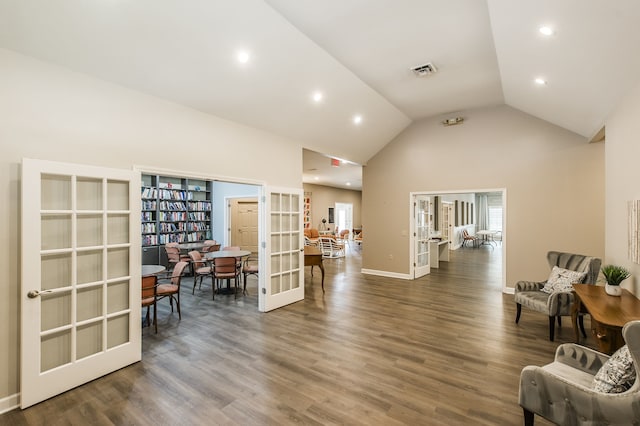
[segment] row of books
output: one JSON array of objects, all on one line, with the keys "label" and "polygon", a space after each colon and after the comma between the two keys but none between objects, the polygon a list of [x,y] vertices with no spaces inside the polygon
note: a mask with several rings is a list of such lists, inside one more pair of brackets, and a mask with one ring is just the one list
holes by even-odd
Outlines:
[{"label": "row of books", "polygon": [[189,210],[200,211],[211,211],[211,202],[207,201],[200,201],[196,202],[189,202],[188,205]]},{"label": "row of books", "polygon": [[155,220],[153,216],[154,216],[154,212],[142,212],[141,215],[141,221],[153,221]]},{"label": "row of books", "polygon": [[[189,191],[170,189],[159,189],[152,187],[143,187],[141,191],[141,198],[146,199],[157,199],[157,198],[169,200],[193,200],[193,193]],[[197,192],[204,192],[202,191],[194,190]]]},{"label": "row of books", "polygon": [[160,224],[160,232],[178,232],[185,231],[186,229],[185,222],[163,222],[161,223]]},{"label": "row of books", "polygon": [[186,206],[184,202],[176,202],[162,201],[160,204],[160,208],[161,210],[170,211],[174,211],[178,210],[182,211],[186,210]]},{"label": "row of books", "polygon": [[143,234],[148,233],[155,233],[156,231],[156,224],[154,223],[142,223],[141,226],[141,231]]},{"label": "row of books", "polygon": [[190,231],[207,231],[211,228],[206,223],[200,222],[189,222],[186,228]]},{"label": "row of books", "polygon": [[201,212],[191,212],[187,215],[189,215],[189,220],[192,221],[209,221],[209,216],[207,213]]},{"label": "row of books", "polygon": [[142,201],[142,210],[155,210],[157,205],[156,201]]},{"label": "row of books", "polygon": [[176,233],[170,233],[155,235],[142,235],[142,246],[148,246],[163,245],[168,243],[175,242],[180,243],[202,241],[206,239],[210,239],[211,235],[210,231],[205,231],[201,232],[194,232],[186,233],[182,232]]},{"label": "row of books", "polygon": [[184,212],[161,212],[160,211],[159,216],[160,221],[185,221],[186,219],[186,213]]},{"label": "row of books", "polygon": [[157,245],[158,243],[158,239],[157,235],[143,235],[142,238],[142,245],[144,246]]}]

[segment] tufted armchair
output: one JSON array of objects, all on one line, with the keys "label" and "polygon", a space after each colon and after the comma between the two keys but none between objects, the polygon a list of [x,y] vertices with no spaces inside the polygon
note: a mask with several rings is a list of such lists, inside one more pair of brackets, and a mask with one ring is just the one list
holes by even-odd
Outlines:
[{"label": "tufted armchair", "polygon": [[[561,316],[570,316],[575,297],[572,291],[548,293],[541,291],[546,282],[518,281],[515,287],[516,316],[515,323],[519,322],[523,306],[534,311],[546,314],[549,318],[549,335],[550,341],[554,341],[554,325],[556,317],[559,326],[561,326]],[[573,271],[587,273],[582,283],[595,284],[600,270],[601,259],[594,257],[554,251],[549,251],[546,256],[551,269],[555,266]],[[579,322],[583,335],[585,335],[582,316],[579,316]]]},{"label": "tufted armchair", "polygon": [[544,366],[527,366],[521,371],[519,393],[519,404],[523,409],[525,426],[533,426],[535,413],[559,425],[640,425],[640,371],[639,367],[640,357],[640,321],[631,321],[625,325],[622,332],[635,368],[636,380],[630,388],[621,393],[609,393],[599,392],[593,389],[594,377],[610,357],[594,350],[572,343],[562,344],[557,348],[554,361]]}]

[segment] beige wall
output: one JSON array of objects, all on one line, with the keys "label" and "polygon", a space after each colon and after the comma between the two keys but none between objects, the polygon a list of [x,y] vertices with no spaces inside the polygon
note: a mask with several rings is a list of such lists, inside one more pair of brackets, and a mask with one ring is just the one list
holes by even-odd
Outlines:
[{"label": "beige wall", "polygon": [[361,214],[362,192],[353,190],[341,189],[319,185],[305,184],[303,186],[305,192],[312,192],[311,211],[311,223],[313,228],[320,228],[322,218],[328,219],[328,207],[334,207],[336,202],[341,203],[349,203],[353,204],[353,223],[355,228],[361,226]]},{"label": "beige wall", "polygon": [[632,291],[635,295],[640,296],[640,265],[633,263],[628,259],[627,210],[627,201],[640,199],[640,119],[640,84],[627,93],[625,98],[610,115],[606,122],[606,222],[605,229],[606,233],[605,262],[623,266],[631,270],[632,276],[623,282],[622,286]]},{"label": "beige wall", "polygon": [[[413,124],[369,161],[363,172],[363,226],[367,231],[363,249],[363,269],[389,272],[393,274],[408,274],[410,269],[410,215],[409,192],[474,191],[502,188],[507,190],[506,257],[506,284],[511,287],[518,279],[543,279],[549,274],[545,255],[548,250],[560,250],[600,256],[604,256],[604,144],[588,144],[584,138],[506,106],[464,111],[465,122],[459,126],[443,127],[438,119],[424,120]],[[386,250],[371,250],[370,247],[384,247]]]},{"label": "beige wall", "polygon": [[[144,165],[224,177],[238,177],[267,183],[271,185],[301,188],[302,146],[272,135],[78,74],[0,49],[0,238],[5,249],[0,259],[0,333],[0,409],[3,399],[19,392],[19,363],[20,219],[20,162],[25,157],[131,169],[133,165]],[[274,167],[264,158],[276,158],[290,167]]]}]

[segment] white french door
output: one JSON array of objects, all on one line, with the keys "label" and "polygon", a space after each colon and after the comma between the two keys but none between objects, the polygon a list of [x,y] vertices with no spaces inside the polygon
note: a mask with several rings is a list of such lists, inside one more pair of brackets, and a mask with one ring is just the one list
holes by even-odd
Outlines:
[{"label": "white french door", "polygon": [[413,204],[414,212],[414,230],[413,234],[414,240],[414,257],[413,261],[414,279],[430,273],[429,254],[430,223],[431,219],[430,204],[430,197],[423,195],[415,195]]},{"label": "white french door", "polygon": [[140,255],[140,176],[139,172],[29,159],[23,159],[22,165],[21,370],[21,408],[27,407],[140,360],[141,356]]},{"label": "white french door", "polygon": [[259,311],[266,312],[304,299],[304,284],[303,221],[303,193],[301,189],[279,188],[265,187],[265,201],[266,225],[265,236],[270,236],[262,241],[270,241],[270,244],[265,244],[265,255],[261,259],[261,270],[265,270],[264,286],[259,290]]}]

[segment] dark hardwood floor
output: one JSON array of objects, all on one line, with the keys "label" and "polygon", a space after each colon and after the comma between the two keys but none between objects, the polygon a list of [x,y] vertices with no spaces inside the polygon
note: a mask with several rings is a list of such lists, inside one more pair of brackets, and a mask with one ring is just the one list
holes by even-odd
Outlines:
[{"label": "dark hardwood floor", "polygon": [[[266,314],[257,311],[257,279],[250,278],[249,297],[218,296],[212,302],[209,283],[191,296],[191,278],[186,278],[182,293],[182,321],[168,309],[168,303],[161,303],[157,336],[149,327],[143,329],[143,361],[22,411],[18,409],[0,416],[0,425],[184,425],[214,424],[233,425],[333,424],[374,425],[522,425],[522,411],[517,402],[519,374],[524,365],[549,363],[558,344],[574,340],[569,317],[556,332],[556,342],[548,342],[547,317],[524,310],[519,326],[514,323],[515,307],[512,295],[501,294],[501,249],[484,248],[453,250],[451,260],[421,279],[411,281],[361,275],[360,252],[350,248],[345,259],[326,260],[325,294],[321,292],[319,270],[312,279],[308,267],[305,272],[305,300]],[[594,347],[593,337],[587,338],[586,345]],[[550,424],[538,417],[535,424]]]}]

